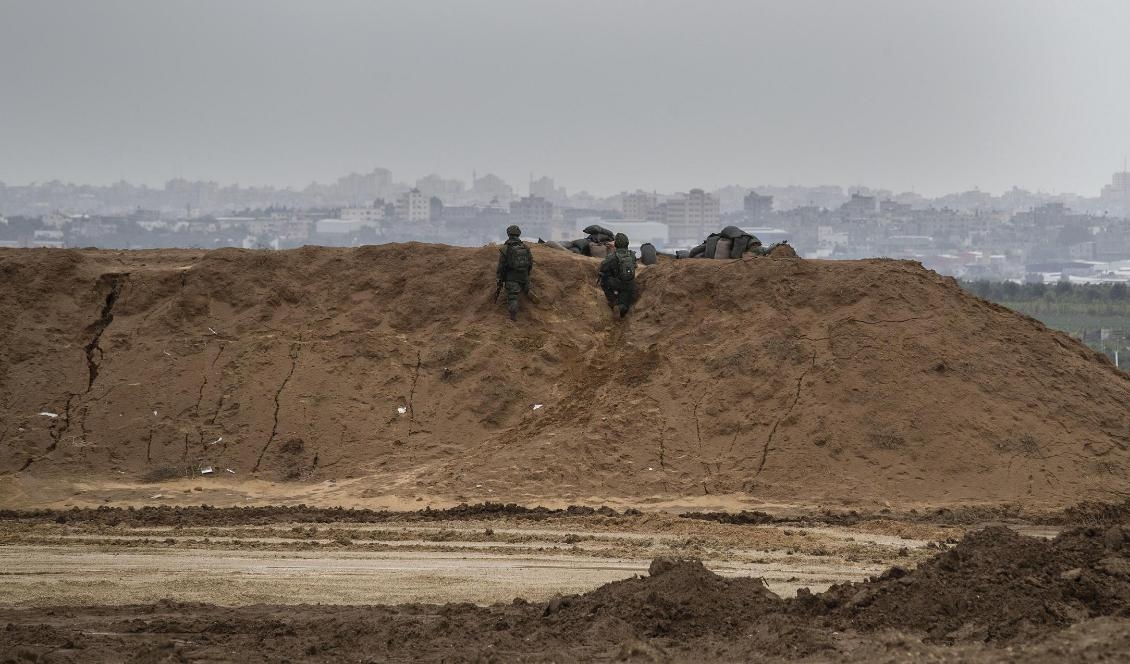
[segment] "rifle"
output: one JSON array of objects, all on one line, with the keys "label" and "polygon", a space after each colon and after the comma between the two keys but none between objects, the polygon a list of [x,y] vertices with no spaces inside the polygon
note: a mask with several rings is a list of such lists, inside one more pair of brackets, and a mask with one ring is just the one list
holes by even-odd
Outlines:
[{"label": "rifle", "polygon": [[500,294],[502,290],[504,282],[502,280],[498,280],[492,299],[492,302],[497,302]]}]

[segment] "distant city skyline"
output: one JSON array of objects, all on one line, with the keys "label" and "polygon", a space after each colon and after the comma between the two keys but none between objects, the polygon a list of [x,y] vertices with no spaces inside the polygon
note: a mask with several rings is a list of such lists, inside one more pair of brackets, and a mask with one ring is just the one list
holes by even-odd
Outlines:
[{"label": "distant city skyline", "polygon": [[432,172],[414,176],[400,176],[396,170],[383,165],[378,165],[366,170],[341,173],[323,180],[312,180],[299,184],[257,183],[232,181],[226,182],[213,177],[192,177],[177,175],[156,181],[141,181],[122,178],[100,181],[71,181],[59,177],[22,182],[0,180],[0,184],[9,187],[41,186],[53,182],[60,182],[68,185],[104,188],[123,183],[136,187],[162,189],[171,182],[210,183],[219,187],[264,188],[299,192],[313,186],[333,185],[347,178],[369,175],[375,171],[391,171],[392,184],[403,187],[413,187],[422,180],[434,180],[465,185],[469,193],[476,175],[480,179],[489,176],[496,177],[513,188],[513,196],[544,195],[537,190],[538,181],[549,181],[559,189],[565,189],[571,194],[587,194],[596,198],[605,199],[641,191],[663,195],[685,194],[692,189],[716,191],[732,188],[755,189],[762,188],[811,188],[832,187],[847,192],[859,190],[870,192],[888,192],[894,196],[916,194],[926,200],[976,191],[995,196],[999,196],[1017,190],[1052,196],[1077,196],[1081,198],[1095,198],[1114,181],[1125,179],[1130,172],[1124,163],[1116,169],[1107,172],[1104,179],[1089,191],[1045,190],[1015,184],[996,191],[977,186],[957,190],[926,193],[912,189],[902,190],[877,183],[811,182],[730,182],[717,186],[705,186],[695,182],[687,183],[680,188],[666,190],[653,187],[615,188],[609,192],[595,192],[588,188],[559,180],[550,173],[535,173],[531,181],[529,173],[523,179],[511,180],[489,169],[475,169],[465,177],[447,172]]},{"label": "distant city skyline", "polygon": [[1095,196],[1130,152],[1130,39],[1130,3],[1108,0],[1077,2],[860,0],[856,2],[652,1],[541,3],[499,0],[460,3],[263,0],[242,1],[4,0],[0,8],[0,180],[10,185],[57,180],[102,185],[120,180],[157,187],[172,178],[299,188],[385,163],[407,182],[434,173],[469,181],[471,171],[494,172],[522,191],[530,171],[600,197],[637,189],[675,191],[750,183],[862,185],[935,197],[948,192],[1026,190]]}]

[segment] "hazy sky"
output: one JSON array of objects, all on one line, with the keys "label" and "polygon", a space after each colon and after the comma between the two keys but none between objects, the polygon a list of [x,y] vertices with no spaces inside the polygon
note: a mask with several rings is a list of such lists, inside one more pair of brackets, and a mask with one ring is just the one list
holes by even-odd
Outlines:
[{"label": "hazy sky", "polygon": [[586,0],[376,1],[0,0],[0,180],[13,184],[55,179],[102,184],[119,179],[159,185],[171,176],[296,187],[383,165],[403,182],[434,172],[468,181],[472,170],[496,172],[524,191],[529,172],[555,177],[560,185],[605,194],[638,187],[668,191],[733,184],[859,184],[932,194],[975,187],[997,192],[1012,186],[1095,195],[1130,149],[1130,1],[1048,2],[1033,0],[697,2]]}]

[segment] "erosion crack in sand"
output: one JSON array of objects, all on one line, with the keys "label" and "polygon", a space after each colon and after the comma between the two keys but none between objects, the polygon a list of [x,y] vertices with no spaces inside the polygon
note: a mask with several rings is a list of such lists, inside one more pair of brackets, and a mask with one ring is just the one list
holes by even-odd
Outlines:
[{"label": "erosion crack in sand", "polygon": [[811,370],[815,369],[816,352],[814,351],[811,358],[811,365],[798,377],[796,385],[796,391],[793,399],[785,413],[776,419],[767,437],[755,475],[755,477],[760,475],[767,461],[773,438],[781,422],[788,418],[799,401],[801,396],[801,390],[803,381],[807,376]]},{"label": "erosion crack in sand", "polygon": [[[123,285],[129,278],[129,273],[104,275],[104,280],[109,282],[110,289],[106,296],[98,319],[87,328],[88,332],[94,334],[84,348],[89,375],[86,392],[90,392],[98,376],[100,362],[104,357],[104,353],[99,344],[102,335],[112,322],[114,318],[114,307],[121,293]],[[99,356],[98,362],[93,358],[96,351]]]},{"label": "erosion crack in sand", "polygon": [[289,370],[278,388],[275,392],[273,399],[274,403],[273,420],[271,431],[267,441],[264,445],[260,452],[255,465],[252,469],[252,473],[258,471],[264,455],[274,440],[277,435],[279,418],[280,402],[281,395],[294,373],[297,366],[299,355],[299,344],[292,344],[289,354],[291,362]]}]

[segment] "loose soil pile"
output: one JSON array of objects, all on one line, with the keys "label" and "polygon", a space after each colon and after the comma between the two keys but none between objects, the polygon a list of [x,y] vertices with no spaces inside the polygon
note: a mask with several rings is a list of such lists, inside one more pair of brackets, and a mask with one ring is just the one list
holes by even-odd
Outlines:
[{"label": "loose soil pile", "polygon": [[640,511],[630,509],[621,513],[606,507],[571,506],[564,509],[551,509],[539,506],[530,508],[514,504],[484,503],[473,505],[463,504],[453,508],[410,511],[275,506],[228,508],[215,508],[205,505],[193,507],[146,506],[138,509],[101,507],[95,509],[0,511],[0,521],[39,523],[46,522],[106,525],[122,525],[127,527],[200,525],[209,526],[274,524],[279,523],[360,523],[415,522],[509,518],[534,521],[599,515],[608,517],[641,515]]},{"label": "loose soil pile", "polygon": [[640,300],[630,319],[615,324],[594,281],[596,260],[535,246],[534,304],[525,303],[517,325],[491,300],[496,249],[406,244],[350,249],[305,248],[286,252],[0,250],[0,274],[6,287],[0,309],[0,466],[10,505],[21,505],[35,488],[92,481],[157,482],[210,469],[222,478],[304,482],[361,478],[373,495],[430,496],[534,502],[540,497],[591,501],[742,492],[764,500],[924,503],[1001,502],[1063,506],[1085,499],[1108,500],[1130,493],[1130,381],[1100,356],[1040,323],[966,294],[954,282],[908,262],[881,260],[834,262],[762,257],[731,261],[669,261],[640,270]]},{"label": "loose soil pile", "polygon": [[[118,661],[125,652],[135,653],[137,661],[191,661],[229,658],[234,651],[247,661],[339,661],[366,657],[368,661],[597,661],[617,660],[742,661],[754,660],[873,661],[882,653],[900,660],[1002,660],[1025,654],[1018,661],[1031,661],[1032,652],[1077,661],[1098,643],[1104,656],[1114,658],[1130,653],[1124,634],[1130,610],[1130,533],[1117,526],[1104,529],[1080,529],[1046,542],[999,528],[982,530],[911,571],[895,568],[868,582],[841,585],[817,596],[800,590],[796,599],[781,599],[769,592],[759,579],[718,577],[695,561],[654,560],[649,576],[614,582],[587,593],[535,604],[520,600],[484,608],[467,604],[358,607],[223,607],[167,602],[155,605],[77,609],[0,609],[0,622],[5,622],[3,654],[31,661],[48,654],[52,661]],[[1075,624],[1081,631],[1059,632]]]}]

